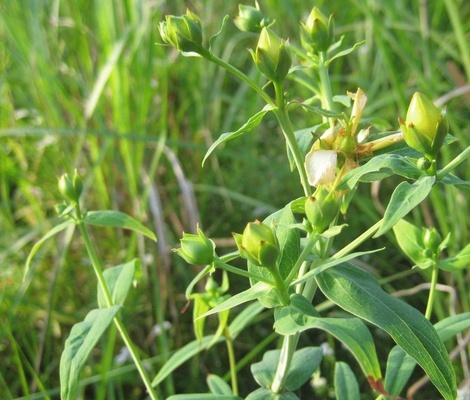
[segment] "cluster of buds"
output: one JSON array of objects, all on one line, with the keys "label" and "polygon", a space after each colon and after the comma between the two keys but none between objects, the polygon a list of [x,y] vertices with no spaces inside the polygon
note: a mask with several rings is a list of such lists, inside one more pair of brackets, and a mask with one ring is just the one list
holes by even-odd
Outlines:
[{"label": "cluster of buds", "polygon": [[199,17],[195,14],[188,10],[187,10],[186,14],[179,17],[171,15],[167,15],[165,21],[159,23],[159,31],[163,41],[167,44],[170,45],[183,52],[191,52],[200,53],[205,50],[202,45],[203,39],[201,23]]},{"label": "cluster of buds", "polygon": [[239,5],[239,15],[235,18],[234,23],[241,31],[245,32],[260,33],[264,27],[268,27],[271,23],[270,19],[264,16],[259,7],[258,2],[255,2],[255,7],[243,5]]},{"label": "cluster of buds", "polygon": [[178,249],[174,249],[174,251],[190,264],[195,265],[207,265],[212,263],[216,257],[215,248],[215,244],[211,239],[207,238],[198,225],[197,230],[198,234],[190,234],[184,233],[183,237],[180,241],[181,247]]},{"label": "cluster of buds", "polygon": [[248,223],[242,234],[233,233],[241,257],[251,262],[257,266],[273,269],[277,267],[277,261],[280,251],[279,243],[272,228],[265,224],[257,220],[256,221]]},{"label": "cluster of buds", "polygon": [[83,190],[83,183],[81,178],[78,173],[75,169],[73,177],[68,174],[63,174],[59,179],[58,185],[60,193],[67,199],[74,203],[78,203],[81,194]]},{"label": "cluster of buds", "polygon": [[401,118],[399,121],[406,143],[412,148],[423,154],[428,161],[432,162],[436,158],[437,154],[443,143],[448,130],[446,120],[444,116],[438,109],[430,99],[421,93],[416,92],[413,96],[408,109],[405,122]]},{"label": "cluster of buds", "polygon": [[312,54],[315,54],[321,52],[326,52],[333,42],[334,38],[334,31],[333,17],[332,13],[328,19],[317,7],[314,7],[308,17],[306,23],[301,23],[301,42],[303,47]]}]

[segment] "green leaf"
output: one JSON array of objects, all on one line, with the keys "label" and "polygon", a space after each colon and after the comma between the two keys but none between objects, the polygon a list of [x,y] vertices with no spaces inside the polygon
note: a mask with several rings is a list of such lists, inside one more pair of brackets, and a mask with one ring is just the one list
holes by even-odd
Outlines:
[{"label": "green leaf", "polygon": [[470,267],[470,243],[467,246],[454,256],[445,259],[438,262],[438,268],[449,271],[456,271],[464,269]]},{"label": "green leaf", "polygon": [[291,305],[284,307],[280,307],[275,310],[275,321],[274,328],[279,334],[286,335],[290,335],[310,329],[321,329],[331,334],[344,344],[351,352],[357,360],[369,382],[374,389],[382,393],[381,372],[373,340],[371,335],[365,324],[359,318],[320,318],[318,314],[311,304],[301,295],[295,294],[291,296]]},{"label": "green leaf", "polygon": [[129,215],[119,211],[109,210],[101,210],[99,211],[89,211],[86,215],[84,219],[85,223],[97,226],[112,227],[118,227],[131,230],[144,235],[157,242],[157,239],[154,233],[143,225],[138,221]]},{"label": "green leaf", "polygon": [[446,350],[435,329],[430,323],[420,312],[401,300],[384,292],[372,274],[350,264],[344,264],[327,270],[315,277],[320,289],[329,299],[345,310],[379,327],[388,333],[403,350],[415,359],[424,370],[430,379],[446,400],[456,399],[456,386],[455,375]]},{"label": "green leaf", "polygon": [[228,310],[244,303],[258,299],[262,294],[267,292],[271,290],[272,286],[262,282],[258,282],[250,288],[231,297],[216,306],[207,312],[199,316],[199,318],[204,318],[210,315],[222,312],[223,311]]},{"label": "green leaf", "polygon": [[23,276],[23,280],[25,279],[29,271],[32,259],[43,244],[47,240],[68,227],[74,225],[76,221],[69,219],[64,222],[54,227],[43,236],[39,241],[35,243],[26,261],[25,268]]},{"label": "green leaf", "polygon": [[456,176],[451,174],[446,174],[439,182],[447,185],[451,185],[455,186],[459,189],[466,190],[470,190],[470,181],[465,181],[460,178]]},{"label": "green leaf", "polygon": [[394,191],[391,198],[384,215],[383,221],[378,231],[374,236],[374,239],[384,234],[390,229],[401,219],[426,198],[430,192],[435,182],[435,176],[421,176],[415,183],[411,184],[404,182],[400,183]]},{"label": "green leaf", "polygon": [[233,393],[231,388],[229,384],[219,376],[210,373],[207,379],[207,383],[210,390],[213,394],[229,396],[233,396]]},{"label": "green leaf", "polygon": [[336,54],[325,62],[325,66],[328,66],[332,61],[336,59],[347,55],[355,51],[356,49],[366,43],[364,42],[366,41],[362,41],[357,43],[356,43],[351,47]]},{"label": "green leaf", "polygon": [[229,15],[225,15],[225,17],[223,18],[221,26],[218,32],[212,36],[211,37],[209,41],[209,50],[210,52],[215,42],[218,37],[222,32],[224,28],[227,21],[230,17]]},{"label": "green leaf", "polygon": [[[406,385],[416,365],[416,361],[402,350],[399,346],[395,346],[391,351],[388,358],[384,384],[387,391],[390,395],[398,396]],[[470,313],[464,313],[445,318],[434,325],[435,328],[441,340],[444,342],[454,336],[458,333],[470,327]]]},{"label": "green leaf", "polygon": [[241,127],[237,131],[231,132],[223,133],[209,148],[206,153],[202,162],[202,166],[207,159],[218,146],[223,143],[233,139],[244,134],[250,131],[259,125],[266,113],[273,110],[273,106],[266,105],[262,110],[254,115]]},{"label": "green leaf", "polygon": [[416,365],[416,361],[402,349],[398,346],[394,346],[390,352],[387,361],[386,371],[384,383],[385,388],[388,393],[393,396],[398,396],[401,392],[408,381]]},{"label": "green leaf", "polygon": [[336,362],[335,367],[334,384],[335,388],[336,400],[361,400],[359,386],[355,376],[349,365],[344,362]]},{"label": "green leaf", "polygon": [[[311,376],[319,366],[323,357],[323,350],[318,347],[308,347],[297,350],[294,354],[284,387],[289,391],[294,391],[301,387]],[[251,365],[251,371],[257,383],[261,386],[267,388],[271,387],[276,373],[280,358],[281,350],[270,350],[265,353],[261,361]]]},{"label": "green leaf", "polygon": [[402,219],[394,225],[393,230],[399,246],[404,253],[416,264],[418,265],[427,259],[427,258],[423,252],[426,247],[423,241],[423,230]]},{"label": "green leaf", "polygon": [[207,393],[201,393],[199,394],[187,394],[173,395],[167,398],[167,400],[243,400],[243,399],[237,396],[233,395],[223,395]]},{"label": "green leaf", "polygon": [[86,316],[84,321],[78,323],[73,326],[69,336],[65,343],[65,347],[60,360],[60,370],[61,398],[64,400],[71,400],[75,399],[79,381],[80,373],[89,355],[104,332],[111,323],[121,306],[114,306],[112,307],[92,310]]},{"label": "green leaf", "polygon": [[359,181],[364,182],[371,182],[383,179],[396,174],[411,179],[417,179],[422,175],[422,171],[412,162],[408,159],[396,154],[384,154],[372,158],[372,159],[365,164],[348,172],[342,179],[338,188],[338,189],[353,190]]},{"label": "green leaf", "polygon": [[[112,268],[106,269],[103,273],[106,283],[111,295],[112,301],[114,305],[123,305],[132,284],[134,278],[136,267],[138,264],[139,260],[135,259],[127,263],[116,266]],[[97,298],[99,307],[104,308],[108,307],[104,294],[100,285],[98,285]]]},{"label": "green leaf", "polygon": [[276,394],[272,392],[266,388],[259,388],[253,392],[248,395],[244,400],[300,400],[294,393],[289,392],[285,392],[280,394]]}]

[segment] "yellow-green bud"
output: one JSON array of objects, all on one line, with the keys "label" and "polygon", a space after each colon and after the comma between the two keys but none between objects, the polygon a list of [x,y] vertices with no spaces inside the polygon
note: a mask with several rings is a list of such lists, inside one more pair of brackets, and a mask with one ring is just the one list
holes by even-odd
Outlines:
[{"label": "yellow-green bud", "polygon": [[448,130],[445,118],[429,98],[417,91],[413,96],[408,109],[405,122],[401,118],[399,121],[406,143],[412,148],[424,154],[427,159],[431,161],[435,158],[439,150],[443,143]]},{"label": "yellow-green bud", "polygon": [[311,225],[314,232],[317,233],[323,233],[329,226],[336,217],[341,203],[336,198],[334,192],[328,192],[328,190],[320,186],[315,192],[314,194],[306,199],[305,207],[305,211],[307,218]]},{"label": "yellow-green bud", "polygon": [[241,31],[257,33],[261,32],[262,28],[268,26],[270,22],[268,18],[264,16],[259,7],[257,2],[255,7],[243,5],[239,5],[239,15],[235,19],[234,23]]},{"label": "yellow-green bud", "polygon": [[334,27],[333,20],[333,16],[330,15],[329,19],[315,6],[310,13],[305,24],[301,23],[302,30],[301,31],[301,42],[303,47],[308,51],[312,53],[327,51],[329,47],[333,42],[333,35],[334,37],[333,28]]},{"label": "yellow-green bud", "polygon": [[423,230],[423,242],[427,249],[431,251],[433,255],[438,255],[440,252],[440,245],[441,245],[443,241],[441,236],[435,228],[428,228]]},{"label": "yellow-green bud", "polygon": [[202,46],[203,37],[202,36],[202,29],[200,20],[198,16],[187,9],[186,14],[180,17],[171,15],[167,15],[164,22],[160,22],[159,27],[159,31],[163,41],[183,52],[194,52],[199,53],[203,47]]},{"label": "yellow-green bud", "polygon": [[234,234],[234,235],[241,257],[246,259],[254,264],[258,266],[270,268],[275,268],[280,251],[278,242],[273,230],[269,226],[257,220],[257,221],[248,223],[242,235],[238,234]]},{"label": "yellow-green bud", "polygon": [[188,234],[184,233],[183,237],[180,241],[181,247],[173,250],[178,254],[187,262],[194,265],[206,265],[212,263],[215,257],[215,245],[213,241],[206,237],[199,227],[197,227],[198,234]]},{"label": "yellow-green bud", "polygon": [[259,71],[268,79],[272,81],[282,81],[286,76],[292,64],[292,59],[290,53],[288,42],[281,39],[270,29],[265,27],[261,31],[257,47],[255,52],[251,52],[255,63]]},{"label": "yellow-green bud", "polygon": [[83,189],[83,184],[81,179],[78,173],[75,169],[73,177],[70,177],[69,174],[64,174],[60,177],[58,182],[59,190],[64,197],[73,202],[78,202],[78,201]]}]

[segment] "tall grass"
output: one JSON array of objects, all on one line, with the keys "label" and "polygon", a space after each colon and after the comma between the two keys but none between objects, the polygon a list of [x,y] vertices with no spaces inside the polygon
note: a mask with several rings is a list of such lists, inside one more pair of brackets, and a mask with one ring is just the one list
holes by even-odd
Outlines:
[{"label": "tall grass", "polygon": [[[230,143],[200,167],[206,148],[222,133],[236,129],[263,106],[249,89],[206,61],[184,58],[161,46],[157,26],[165,13],[183,14],[187,6],[200,15],[208,36],[217,32],[223,15],[237,13],[237,1],[225,1],[223,8],[211,1],[89,0],[15,0],[0,3],[0,316],[0,392],[3,398],[58,398],[58,359],[71,326],[83,318],[96,296],[91,271],[85,259],[82,245],[71,230],[49,242],[36,257],[30,274],[22,281],[24,262],[35,241],[58,221],[53,207],[61,201],[57,188],[57,176],[76,167],[85,178],[85,199],[87,209],[117,209],[127,212],[157,231],[160,242],[155,245],[118,230],[92,231],[99,255],[111,266],[137,256],[143,260],[139,288],[132,294],[124,313],[132,334],[155,373],[172,351],[192,339],[191,315],[179,313],[185,302],[183,292],[194,273],[169,253],[183,230],[192,232],[199,221],[220,246],[230,243],[230,232],[278,207],[298,188],[285,164],[285,150],[279,146],[280,133],[272,129],[269,120],[258,131]],[[342,94],[359,86],[369,95],[366,118],[380,115],[386,128],[397,129],[397,116],[404,117],[410,96],[417,89],[448,106],[451,132],[458,140],[443,153],[447,161],[470,144],[469,108],[470,44],[470,4],[456,0],[432,2],[342,0],[335,2],[319,1],[314,4],[335,15],[338,34],[346,34],[349,42],[366,39],[366,45],[349,58],[332,63],[334,91]],[[83,374],[84,398],[142,398],[143,389],[135,386],[135,371],[115,363],[122,345],[112,330]],[[438,227],[442,234],[452,233],[449,252],[463,247],[470,240],[469,201],[449,187],[434,195],[413,218]],[[237,31],[230,21],[213,50],[256,77],[249,53],[239,50],[254,46],[253,38]],[[181,389],[182,375],[187,392],[205,387],[199,380],[206,365],[213,363],[227,370],[221,351],[204,355],[166,381],[160,388],[164,397]],[[298,21],[305,18],[312,5],[301,1],[260,0],[261,8],[278,20],[284,37],[297,37]],[[455,290],[458,303],[448,305],[446,294],[436,312],[443,317],[449,305],[470,312],[469,274],[446,274],[446,283]],[[402,272],[410,267],[399,254],[388,258],[394,261],[371,266],[380,277]],[[358,223],[367,226],[381,213],[365,200],[356,204]],[[390,280],[388,290],[407,289],[423,280],[414,272],[412,280]],[[262,338],[262,329],[258,327],[237,352],[247,354]],[[391,189],[384,181],[374,204],[386,201]],[[296,130],[313,125],[314,121],[294,120]],[[459,175],[470,180],[470,165],[460,166]],[[156,332],[155,327],[164,325],[169,320],[172,328]]]}]

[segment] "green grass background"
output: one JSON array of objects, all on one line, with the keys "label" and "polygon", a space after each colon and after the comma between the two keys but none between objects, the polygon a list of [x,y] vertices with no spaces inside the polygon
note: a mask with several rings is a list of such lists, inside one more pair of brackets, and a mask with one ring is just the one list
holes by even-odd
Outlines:
[{"label": "green grass background", "polygon": [[[190,312],[179,313],[185,303],[184,290],[196,272],[171,253],[183,231],[193,231],[197,222],[215,239],[222,252],[232,250],[231,231],[241,231],[247,222],[266,215],[302,193],[295,174],[288,169],[282,136],[273,119],[266,118],[258,130],[229,143],[200,167],[206,149],[222,133],[236,129],[264,105],[247,87],[205,60],[181,57],[175,50],[159,45],[158,24],[165,14],[183,14],[188,7],[201,17],[206,38],[218,31],[223,15],[237,15],[236,1],[86,0],[13,0],[0,3],[0,398],[58,398],[58,371],[60,354],[71,327],[96,305],[96,283],[79,236],[68,230],[48,241],[33,261],[31,272],[23,282],[24,263],[34,243],[59,221],[54,206],[62,201],[57,189],[57,177],[76,168],[85,180],[84,204],[87,209],[115,209],[129,213],[157,232],[160,241],[156,244],[122,230],[92,229],[96,249],[107,267],[135,257],[143,259],[137,290],[132,291],[123,318],[154,374],[174,350],[193,339]],[[380,118],[385,129],[398,129],[397,117],[404,117],[411,94],[419,90],[448,107],[450,131],[458,140],[442,151],[443,164],[470,145],[470,36],[470,3],[465,1],[345,0],[331,1],[259,0],[262,10],[278,21],[276,28],[280,35],[298,44],[299,21],[305,20],[313,5],[334,13],[337,36],[344,34],[346,44],[367,40],[357,52],[331,64],[331,78],[335,95],[362,88],[369,98],[365,118]],[[112,328],[83,370],[84,399],[143,399],[143,389],[133,368],[113,361],[123,346]],[[436,226],[443,236],[450,232],[449,254],[468,244],[470,231],[468,196],[452,188],[437,190],[411,217],[416,223]],[[216,348],[181,368],[159,388],[163,398],[174,392],[205,391],[205,374],[228,369],[224,348]],[[412,287],[426,280],[419,272],[408,273],[410,265],[393,245],[393,236],[380,243],[389,247],[387,256],[364,262],[380,278],[389,277],[385,287],[391,292]],[[378,195],[371,196],[371,187],[360,188],[349,218],[352,238],[377,220],[396,182],[382,182]],[[231,20],[213,48],[215,52],[261,82],[246,48],[256,46],[254,37],[237,31]],[[455,290],[455,310],[470,311],[469,274],[464,272],[442,275],[440,281]],[[252,327],[236,348],[239,358],[249,353],[271,330],[269,318]],[[449,295],[440,293],[433,320],[449,315]],[[315,117],[295,114],[294,127],[301,130],[318,122]],[[425,308],[426,291],[408,300],[420,310]],[[467,162],[456,171],[464,179],[470,179],[470,166]],[[170,321],[171,328],[156,336],[152,328]],[[466,366],[460,359],[455,360],[459,378],[464,379]],[[232,292],[246,286],[246,282],[232,279]],[[254,387],[245,368],[246,388]]]}]

